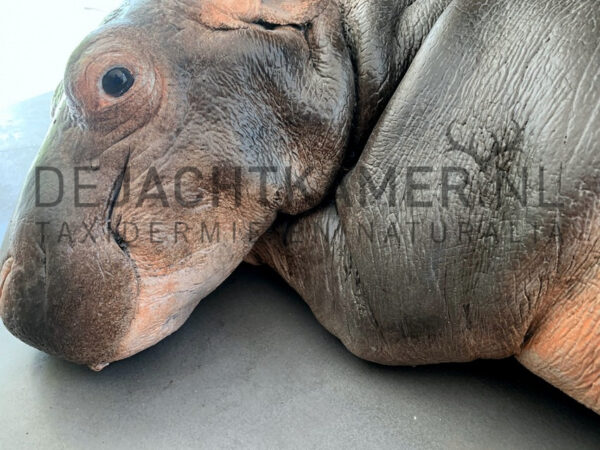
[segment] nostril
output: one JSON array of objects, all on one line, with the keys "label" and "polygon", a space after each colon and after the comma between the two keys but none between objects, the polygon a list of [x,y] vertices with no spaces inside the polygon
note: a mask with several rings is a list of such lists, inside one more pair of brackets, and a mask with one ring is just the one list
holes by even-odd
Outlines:
[{"label": "nostril", "polygon": [[9,258],[4,263],[0,272],[0,316],[3,310],[4,298],[4,287],[10,273],[12,269],[14,260],[13,258]]}]

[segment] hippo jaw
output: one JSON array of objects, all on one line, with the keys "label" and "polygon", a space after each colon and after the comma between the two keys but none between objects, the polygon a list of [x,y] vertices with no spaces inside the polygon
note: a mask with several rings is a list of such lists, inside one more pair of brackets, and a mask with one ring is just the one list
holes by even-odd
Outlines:
[{"label": "hippo jaw", "polygon": [[[278,26],[265,27],[254,11],[249,24],[242,15],[216,29],[196,16],[196,9],[175,1],[168,14],[156,14],[165,1],[133,1],[80,45],[71,58],[53,113],[54,122],[26,182],[0,254],[0,314],[8,330],[23,341],[43,351],[97,370],[148,348],[180,328],[200,301],[220,285],[251,251],[254,243],[273,223],[278,213],[297,214],[316,206],[326,194],[334,180],[345,151],[353,112],[354,92],[352,66],[336,6],[327,1],[317,14],[310,26],[293,26],[288,10]],[[205,225],[182,234],[152,235],[181,223],[186,226]],[[126,229],[128,224],[139,228],[135,240]],[[276,23],[277,7],[269,8],[269,20]],[[218,224],[222,240],[209,238]],[[242,180],[237,187],[237,169],[242,170]],[[299,186],[290,177],[304,177]]]}]

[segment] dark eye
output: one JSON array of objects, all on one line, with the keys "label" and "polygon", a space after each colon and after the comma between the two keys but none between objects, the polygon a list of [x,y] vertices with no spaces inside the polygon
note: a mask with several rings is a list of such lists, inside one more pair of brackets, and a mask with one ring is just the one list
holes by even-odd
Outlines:
[{"label": "dark eye", "polygon": [[119,97],[125,94],[132,86],[135,80],[132,74],[128,69],[121,67],[117,67],[108,71],[104,76],[102,80],[102,87],[105,93],[113,97]]}]

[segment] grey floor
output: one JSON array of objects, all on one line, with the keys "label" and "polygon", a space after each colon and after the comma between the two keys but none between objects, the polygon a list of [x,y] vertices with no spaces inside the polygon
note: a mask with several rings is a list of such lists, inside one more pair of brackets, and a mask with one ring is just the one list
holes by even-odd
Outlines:
[{"label": "grey floor", "polygon": [[[284,448],[600,448],[600,418],[524,370],[514,361],[491,362],[418,368],[386,368],[363,362],[351,355],[319,326],[299,297],[268,271],[244,267],[211,297],[203,301],[184,328],[161,344],[131,359],[113,365],[99,373],[52,358],[22,344],[0,326],[0,448]],[[0,115],[0,231],[3,235],[22,181],[48,126],[49,94],[23,103]]]}]

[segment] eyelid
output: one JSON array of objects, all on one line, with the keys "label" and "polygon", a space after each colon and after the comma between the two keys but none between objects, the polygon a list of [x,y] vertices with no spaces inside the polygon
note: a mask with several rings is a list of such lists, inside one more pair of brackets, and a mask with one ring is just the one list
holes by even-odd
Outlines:
[{"label": "eyelid", "polygon": [[252,22],[253,24],[258,26],[268,31],[274,31],[280,28],[292,28],[300,32],[305,32],[306,28],[307,28],[307,24],[299,24],[293,23],[279,24],[266,21],[267,20],[259,19]]}]

